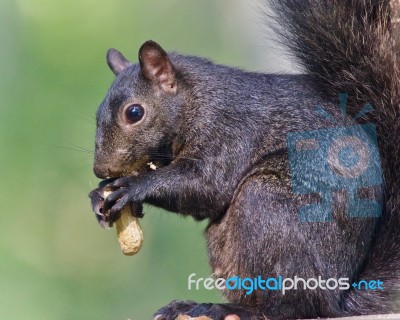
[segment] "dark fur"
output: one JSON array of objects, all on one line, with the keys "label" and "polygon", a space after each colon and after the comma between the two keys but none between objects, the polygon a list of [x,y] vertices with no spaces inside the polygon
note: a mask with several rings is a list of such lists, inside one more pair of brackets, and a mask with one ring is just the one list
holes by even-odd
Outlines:
[{"label": "dark fur", "polygon": [[[182,312],[192,316],[206,315],[218,320],[229,314],[238,314],[243,319],[264,319],[304,318],[384,313],[395,310],[394,294],[399,282],[399,258],[400,248],[398,183],[400,179],[397,147],[400,141],[396,49],[390,39],[390,11],[385,2],[361,0],[345,1],[272,0],[279,22],[284,28],[280,30],[285,42],[306,69],[308,75],[271,75],[252,73],[214,64],[204,59],[165,52],[153,42],[147,43],[140,49],[140,64],[131,65],[114,50],[109,55],[109,63],[117,78],[97,114],[95,173],[101,178],[126,176],[110,184],[116,191],[106,200],[105,209],[110,208],[108,220],[113,220],[126,203],[147,202],[200,220],[209,219],[206,235],[211,266],[216,276],[226,278],[236,275],[243,277],[269,276],[338,278],[347,276],[351,281],[361,279],[379,279],[385,281],[385,289],[381,291],[335,291],[323,290],[289,291],[283,297],[280,292],[256,291],[248,297],[237,291],[223,292],[231,304],[221,305],[174,302],[158,311],[159,319],[172,319]],[[337,95],[341,91],[348,91],[350,100],[349,113],[354,115],[365,102],[371,102],[376,109],[368,120],[377,123],[385,179],[383,219],[366,218],[350,219],[344,214],[346,194],[335,192],[334,222],[325,223],[303,223],[298,220],[298,205],[317,200],[311,196],[301,197],[292,194],[285,138],[288,132],[328,128],[334,125],[314,112],[316,105],[322,105],[339,120]],[[134,102],[146,106],[146,118],[134,127],[121,124],[121,111],[126,104]],[[149,160],[160,165],[156,171],[142,169]],[[327,159],[315,159],[311,166]],[[323,176],[311,177],[316,180],[324,180]],[[138,175],[129,175],[133,171],[139,171]]]}]

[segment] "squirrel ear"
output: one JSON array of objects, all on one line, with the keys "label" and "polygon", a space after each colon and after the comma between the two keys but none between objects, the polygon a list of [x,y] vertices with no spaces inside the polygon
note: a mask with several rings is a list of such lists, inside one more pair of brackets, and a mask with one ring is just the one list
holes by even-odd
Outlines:
[{"label": "squirrel ear", "polygon": [[117,50],[112,48],[107,51],[107,62],[110,68],[113,72],[116,76],[126,68],[130,66],[132,64]]},{"label": "squirrel ear", "polygon": [[176,91],[175,74],[174,69],[170,61],[166,52],[162,49],[160,45],[153,41],[146,41],[141,47],[139,51],[139,60],[142,73],[145,77],[154,83],[166,92],[175,93]]}]

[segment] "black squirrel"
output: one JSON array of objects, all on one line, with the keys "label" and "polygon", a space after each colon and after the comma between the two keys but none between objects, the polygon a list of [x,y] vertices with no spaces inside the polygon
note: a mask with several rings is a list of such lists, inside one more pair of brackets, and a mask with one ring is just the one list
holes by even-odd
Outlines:
[{"label": "black squirrel", "polygon": [[[305,75],[277,75],[245,72],[234,68],[214,64],[206,59],[165,52],[156,42],[148,41],[139,49],[139,64],[132,64],[113,48],[108,51],[107,62],[117,77],[97,113],[97,121],[94,172],[100,179],[113,178],[100,186],[115,190],[105,201],[105,219],[112,224],[125,204],[148,203],[200,220],[209,219],[209,224],[205,232],[211,267],[216,277],[228,278],[233,276],[255,278],[259,276],[317,278],[348,278],[350,283],[361,280],[381,280],[384,284],[383,290],[361,290],[351,287],[346,290],[290,290],[283,295],[280,291],[256,290],[248,296],[241,290],[224,290],[228,304],[199,304],[189,301],[175,301],[155,313],[156,320],[171,320],[181,314],[222,319],[233,313],[243,319],[275,319],[332,317],[386,313],[399,310],[395,300],[400,282],[400,158],[398,150],[400,144],[399,69],[400,45],[396,40],[394,13],[390,0],[270,0],[282,40],[306,71]],[[333,187],[333,221],[299,221],[299,206],[323,200],[317,194],[299,195],[294,193],[286,139],[289,133],[322,130],[335,125],[315,111],[315,106],[322,105],[335,120],[343,119],[336,98],[341,91],[348,93],[346,125],[365,103],[372,103],[374,111],[362,117],[359,123],[376,123],[383,176],[383,186],[362,191],[360,197],[377,199],[382,208],[380,217],[349,217],[346,211],[348,194]],[[318,156],[311,159],[303,169],[319,166],[328,160]],[[308,177],[311,182],[329,184],[322,173]],[[156,163],[158,170],[144,170],[149,162]],[[377,170],[379,164],[376,160],[371,166]]]}]

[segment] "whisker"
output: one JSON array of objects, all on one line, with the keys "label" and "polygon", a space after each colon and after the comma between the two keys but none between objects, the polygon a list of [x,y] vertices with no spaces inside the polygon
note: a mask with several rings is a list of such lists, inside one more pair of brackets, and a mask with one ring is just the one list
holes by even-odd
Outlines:
[{"label": "whisker", "polygon": [[122,149],[117,149],[116,152],[120,154],[130,154],[132,153],[128,150]]},{"label": "whisker", "polygon": [[[171,154],[167,153],[165,153],[157,151],[152,151],[148,152],[148,155],[155,157],[153,158],[164,160],[162,159],[171,160],[175,159]],[[177,158],[190,160],[194,161],[198,161],[199,159],[187,157],[181,156],[180,156]]]},{"label": "whisker", "polygon": [[52,145],[51,147],[59,149],[70,150],[77,151],[85,153],[94,154],[94,151],[88,149],[82,148],[71,143],[68,143],[72,146],[68,146]]},{"label": "whisker", "polygon": [[84,148],[77,145],[73,143],[69,142],[70,145],[74,147],[76,151],[80,151],[88,153],[94,154],[94,151],[93,150]]},{"label": "whisker", "polygon": [[89,123],[92,126],[96,127],[96,119],[92,117],[88,118],[90,117],[84,116],[78,116],[75,118],[82,120],[84,120],[85,123]]}]

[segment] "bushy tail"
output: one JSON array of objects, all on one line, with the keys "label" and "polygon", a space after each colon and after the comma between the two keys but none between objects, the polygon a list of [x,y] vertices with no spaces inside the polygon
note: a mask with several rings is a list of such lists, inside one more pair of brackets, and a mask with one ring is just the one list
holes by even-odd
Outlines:
[{"label": "bushy tail", "polygon": [[400,287],[400,107],[400,15],[399,0],[270,0],[278,25],[276,29],[284,44],[311,77],[316,89],[325,95],[337,96],[339,92],[347,92],[349,99],[349,113],[355,115],[366,102],[373,104],[374,111],[363,118],[376,124],[378,132],[378,139],[385,182],[385,206],[382,221],[370,259],[362,275],[363,279],[379,279],[385,282],[383,291],[350,291],[343,303],[343,310],[350,314],[388,312],[393,303],[390,299]]}]

